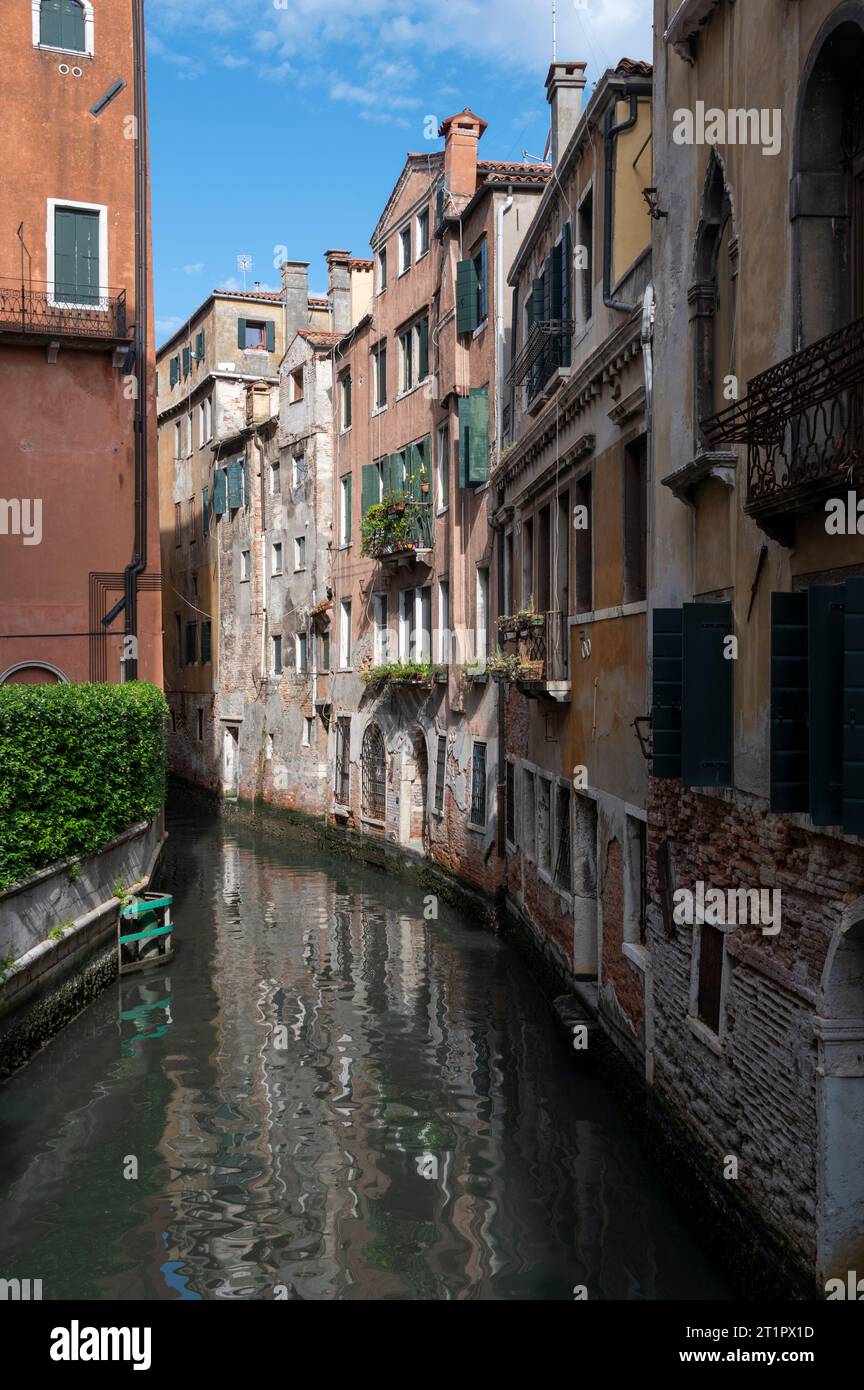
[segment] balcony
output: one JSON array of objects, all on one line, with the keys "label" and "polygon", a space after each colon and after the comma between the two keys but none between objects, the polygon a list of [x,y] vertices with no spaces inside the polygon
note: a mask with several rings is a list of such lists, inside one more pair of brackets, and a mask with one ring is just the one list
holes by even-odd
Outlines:
[{"label": "balcony", "polygon": [[116,345],[128,341],[125,289],[110,289],[73,299],[46,282],[23,281],[0,277],[0,337],[42,342],[78,340],[78,344]]},{"label": "balcony", "polygon": [[794,543],[796,518],[821,510],[827,498],[841,490],[843,494],[864,481],[864,317],[792,355],[749,381],[746,398],[700,423],[708,451],[736,443],[748,444],[746,510],[766,533],[787,546]]},{"label": "balcony", "polygon": [[362,519],[361,555],[391,566],[412,565],[418,562],[429,563],[433,544],[432,504],[406,495],[392,494],[370,507]]},{"label": "balcony", "polygon": [[566,352],[575,328],[573,320],[550,320],[534,322],[524,346],[511,367],[507,377],[508,383],[515,386],[527,381],[528,395],[528,409],[533,412],[548,400],[564,375],[569,372],[569,365],[565,365]]},{"label": "balcony", "polygon": [[492,658],[490,668],[497,677],[512,680],[528,698],[545,698],[564,703],[570,701],[571,685],[569,674],[569,626],[566,614],[558,611],[536,614],[520,614],[499,619],[499,634],[505,650],[500,659]]}]

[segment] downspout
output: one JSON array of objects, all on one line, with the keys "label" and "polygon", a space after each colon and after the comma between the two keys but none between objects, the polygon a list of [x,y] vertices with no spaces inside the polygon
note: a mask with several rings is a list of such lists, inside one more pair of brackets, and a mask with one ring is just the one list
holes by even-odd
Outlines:
[{"label": "downspout", "polygon": [[260,525],[261,535],[261,573],[262,579],[260,665],[260,672],[262,687],[266,677],[266,639],[267,617],[267,563],[266,538],[264,450],[256,429],[251,438],[258,453],[260,487],[261,509]]},{"label": "downspout", "polygon": [[504,374],[504,266],[503,243],[503,218],[513,205],[512,186],[508,190],[507,199],[497,208],[496,221],[495,264],[496,296],[496,455],[500,460],[503,444],[503,396]]},{"label": "downspout", "polygon": [[137,634],[138,630],[138,577],[147,567],[148,505],[148,380],[147,363],[149,310],[147,248],[148,207],[147,190],[148,163],[143,0],[132,0],[132,23],[134,86],[135,147],[134,158],[135,318],[134,343],[136,390],[134,409],[134,508],[132,557],[124,572],[124,604],[125,610],[123,680],[133,680],[138,678]]},{"label": "downspout", "polygon": [[[655,530],[654,520],[653,457],[654,453],[653,396],[653,341],[656,310],[655,288],[653,281],[649,281],[644,291],[641,332],[645,390],[646,456],[646,592],[648,599],[646,606],[646,634],[647,672],[651,673],[653,661],[653,640],[650,604],[654,590],[652,570],[653,566],[653,548],[648,547]],[[653,963],[649,952],[646,962],[644,999],[645,1007],[644,1033],[645,1039],[645,1080],[648,1087],[653,1087],[654,1073],[655,1024],[655,1007],[653,987]],[[647,700],[650,715],[650,694]]]},{"label": "downspout", "polygon": [[611,293],[613,214],[613,185],[615,149],[618,135],[634,126],[638,116],[638,90],[626,85],[622,92],[622,97],[629,95],[630,109],[628,117],[618,124],[613,124],[617,101],[609,106],[604,119],[604,152],[605,156],[604,187],[603,270],[603,302],[606,307],[630,313],[637,307],[636,303],[613,299]]}]

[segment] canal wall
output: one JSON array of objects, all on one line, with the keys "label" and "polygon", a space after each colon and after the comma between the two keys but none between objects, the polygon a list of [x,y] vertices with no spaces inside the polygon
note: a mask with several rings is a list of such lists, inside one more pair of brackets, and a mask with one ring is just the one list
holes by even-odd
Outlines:
[{"label": "canal wall", "polygon": [[116,889],[141,892],[149,885],[164,842],[164,818],[161,814],[149,822],[139,822],[112,839],[100,852],[59,862],[0,893],[0,999],[0,1079],[20,1066],[97,996],[117,974],[116,932],[120,901]]},{"label": "canal wall", "polygon": [[[645,1150],[646,1159],[728,1271],[745,1298],[806,1300],[824,1297],[811,1272],[803,1267],[792,1247],[784,1245],[740,1195],[732,1181],[719,1181],[712,1156],[698,1148],[691,1132],[657,1095],[646,1076],[645,1059],[616,1021],[602,1007],[595,982],[575,977],[551,943],[504,893],[494,897],[462,881],[450,871],[406,848],[300,813],[261,803],[225,801],[184,783],[182,792],[219,808],[225,819],[252,827],[277,838],[302,840],[336,856],[374,867],[436,895],[463,914],[508,937],[546,997],[562,1031],[562,1039],[576,1066],[596,1068],[621,1096]],[[576,1046],[575,1028],[585,1028],[588,1046]]]}]

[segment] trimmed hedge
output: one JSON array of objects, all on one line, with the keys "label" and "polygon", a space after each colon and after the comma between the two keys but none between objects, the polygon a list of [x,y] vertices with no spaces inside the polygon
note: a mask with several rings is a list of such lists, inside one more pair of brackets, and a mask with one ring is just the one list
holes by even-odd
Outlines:
[{"label": "trimmed hedge", "polygon": [[163,692],[145,682],[118,684],[3,685],[0,689],[0,890],[55,862],[96,851],[131,824],[152,818],[163,805],[165,790],[165,723],[168,711]]}]

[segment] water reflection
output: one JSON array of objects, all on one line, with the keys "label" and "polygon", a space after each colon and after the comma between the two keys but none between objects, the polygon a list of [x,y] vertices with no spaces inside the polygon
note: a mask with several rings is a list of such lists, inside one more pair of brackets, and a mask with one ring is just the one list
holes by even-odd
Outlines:
[{"label": "water reflection", "polygon": [[[423,895],[388,877],[207,822],[181,805],[159,887],[175,894],[176,955],[170,967],[119,982],[4,1090],[2,1197],[16,1212],[0,1236],[1,1271],[46,1277],[45,1297],[388,1299],[573,1298],[573,1285],[586,1284],[590,1298],[728,1297],[732,1293],[695,1241],[642,1158],[613,1095],[574,1065],[522,963],[508,946],[440,903],[438,920],[426,920]],[[122,1157],[138,1155],[139,1180],[123,1181]],[[88,1258],[74,1245],[73,1234],[88,1217]]]}]

